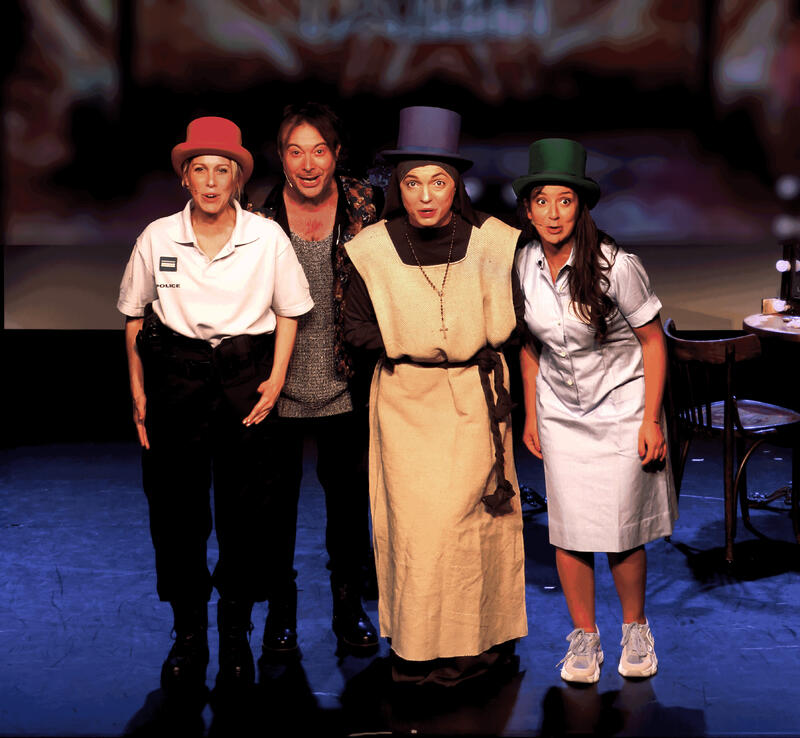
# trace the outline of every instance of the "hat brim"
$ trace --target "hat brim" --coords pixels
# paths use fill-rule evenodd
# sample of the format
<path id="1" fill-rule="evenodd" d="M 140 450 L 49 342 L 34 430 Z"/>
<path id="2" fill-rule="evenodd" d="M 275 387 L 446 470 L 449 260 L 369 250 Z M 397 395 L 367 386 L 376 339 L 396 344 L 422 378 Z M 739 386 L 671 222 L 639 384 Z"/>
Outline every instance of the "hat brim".
<path id="1" fill-rule="evenodd" d="M 514 180 L 512 186 L 517 197 L 522 198 L 532 187 L 537 185 L 562 184 L 578 191 L 583 197 L 589 209 L 593 208 L 597 203 L 600 197 L 601 191 L 599 184 L 590 178 L 583 178 L 562 174 L 556 174 L 543 172 L 532 175 L 525 175 Z"/>
<path id="2" fill-rule="evenodd" d="M 410 160 L 426 160 L 441 161 L 452 165 L 460 172 L 466 171 L 473 165 L 473 161 L 459 155 L 455 155 L 451 152 L 444 152 L 440 150 L 432 149 L 423 149 L 403 149 L 383 151 L 379 153 L 383 158 L 393 164 L 403 161 Z"/>
<path id="3" fill-rule="evenodd" d="M 221 156 L 235 160 L 240 166 L 242 170 L 242 184 L 246 183 L 252 174 L 254 165 L 253 158 L 249 151 L 243 147 L 222 148 L 212 145 L 206 146 L 198 144 L 188 145 L 184 142 L 177 145 L 173 148 L 171 158 L 173 167 L 178 176 L 182 176 L 182 165 L 186 160 L 199 155 L 214 155 Z"/>

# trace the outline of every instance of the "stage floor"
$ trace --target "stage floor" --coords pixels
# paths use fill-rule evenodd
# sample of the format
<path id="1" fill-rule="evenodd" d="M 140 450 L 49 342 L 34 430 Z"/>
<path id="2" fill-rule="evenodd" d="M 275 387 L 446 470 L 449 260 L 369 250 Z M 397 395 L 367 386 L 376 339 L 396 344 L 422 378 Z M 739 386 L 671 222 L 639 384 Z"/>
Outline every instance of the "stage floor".
<path id="1" fill-rule="evenodd" d="M 299 636 L 303 658 L 297 663 L 265 665 L 256 688 L 240 699 L 173 708 L 159 690 L 160 665 L 170 647 L 171 608 L 157 599 L 145 499 L 140 489 L 139 454 L 133 443 L 23 446 L 0 451 L 0 558 L 3 574 L 0 588 L 0 704 L 0 736 L 233 735 L 478 735 L 529 736 L 566 734 L 705 736 L 800 736 L 800 548 L 794 544 L 788 512 L 755 511 L 754 522 L 774 539 L 761 541 L 739 527 L 734 568 L 726 567 L 723 555 L 721 460 L 716 445 L 697 443 L 690 452 L 674 536 L 649 544 L 648 614 L 656 639 L 660 672 L 648 681 L 628 681 L 617 674 L 621 615 L 606 561 L 597 560 L 598 621 L 607 658 L 598 684 L 582 688 L 564 684 L 555 665 L 563 655 L 570 626 L 547 536 L 545 514 L 530 515 L 525 524 L 529 635 L 518 643 L 519 672 L 503 683 L 464 693 L 400 692 L 391 685 L 386 642 L 367 658 L 338 653 L 330 625 L 330 599 L 324 547 L 324 505 L 309 448 L 298 525 Z M 789 481 L 790 452 L 766 446 L 750 468 L 751 489 L 771 490 Z M 543 492 L 542 466 L 525 451 L 517 452 L 519 480 Z M 253 644 L 257 658 L 266 606 L 255 606 Z M 212 628 L 208 686 L 214 687 L 216 639 Z M 212 536 L 208 561 L 215 562 L 216 544 Z M 366 606 L 377 623 L 375 600 Z"/>

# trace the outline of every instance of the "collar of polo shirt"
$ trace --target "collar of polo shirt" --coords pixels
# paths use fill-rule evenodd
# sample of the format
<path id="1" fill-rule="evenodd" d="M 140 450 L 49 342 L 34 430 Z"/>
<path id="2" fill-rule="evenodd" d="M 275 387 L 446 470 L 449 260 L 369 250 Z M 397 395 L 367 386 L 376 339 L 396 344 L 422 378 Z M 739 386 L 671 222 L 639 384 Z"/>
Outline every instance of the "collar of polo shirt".
<path id="1" fill-rule="evenodd" d="M 248 218 L 244 217 L 240 204 L 235 199 L 233 203 L 236 214 L 236 218 L 234 227 L 231 237 L 231 242 L 234 248 L 257 240 L 260 234 L 259 225 L 260 217 Z M 191 212 L 192 202 L 188 201 L 177 224 L 168 231 L 168 237 L 178 243 L 189 245 L 194 244 L 194 231 L 191 224 Z"/>

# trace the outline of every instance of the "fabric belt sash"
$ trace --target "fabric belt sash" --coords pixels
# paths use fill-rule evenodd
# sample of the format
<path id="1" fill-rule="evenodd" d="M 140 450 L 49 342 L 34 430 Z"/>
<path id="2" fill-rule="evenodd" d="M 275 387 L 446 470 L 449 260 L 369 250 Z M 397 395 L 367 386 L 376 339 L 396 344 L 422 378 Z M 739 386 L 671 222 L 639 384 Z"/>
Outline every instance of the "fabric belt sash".
<path id="1" fill-rule="evenodd" d="M 408 364 L 420 367 L 433 368 L 456 368 L 477 366 L 488 412 L 495 453 L 494 469 L 498 483 L 494 492 L 481 498 L 488 511 L 494 516 L 512 512 L 511 500 L 515 495 L 512 485 L 505 476 L 505 460 L 503 440 L 500 430 L 499 423 L 507 418 L 512 408 L 512 401 L 503 381 L 503 366 L 500 354 L 487 345 L 466 361 L 422 362 L 415 361 L 408 357 L 393 359 L 388 357 L 384 358 L 384 367 L 391 373 L 395 364 Z M 494 394 L 492 390 L 492 378 L 494 386 Z"/>

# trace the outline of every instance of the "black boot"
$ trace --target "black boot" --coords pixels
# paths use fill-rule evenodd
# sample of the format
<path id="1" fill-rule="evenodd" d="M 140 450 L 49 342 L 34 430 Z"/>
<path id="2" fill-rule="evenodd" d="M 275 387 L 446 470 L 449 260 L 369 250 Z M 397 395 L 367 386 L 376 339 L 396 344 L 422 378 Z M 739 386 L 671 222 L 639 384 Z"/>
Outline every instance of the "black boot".
<path id="1" fill-rule="evenodd" d="M 269 608 L 262 643 L 262 648 L 265 654 L 274 653 L 279 654 L 292 652 L 298 649 L 297 636 L 296 614 L 297 606 L 297 590 L 293 583 L 291 587 L 269 598 Z"/>
<path id="2" fill-rule="evenodd" d="M 253 603 L 248 601 L 237 601 L 221 598 L 218 602 L 218 626 L 220 643 L 219 652 L 219 671 L 216 684 L 218 688 L 242 688 L 253 684 L 255 679 L 254 663 L 249 641 L 249 636 L 253 626 L 250 620 Z"/>
<path id="3" fill-rule="evenodd" d="M 333 609 L 332 628 L 338 639 L 348 646 L 359 648 L 375 648 L 378 644 L 378 637 L 376 629 L 363 608 L 359 589 L 356 585 L 339 580 L 331 575 L 331 585 L 333 597 Z"/>
<path id="4" fill-rule="evenodd" d="M 161 688 L 166 693 L 200 690 L 205 686 L 206 670 L 209 659 L 209 652 L 207 636 L 208 617 L 207 612 L 207 602 L 188 603 L 182 602 L 172 602 L 174 621 L 175 642 L 162 666 L 161 675 Z"/>

